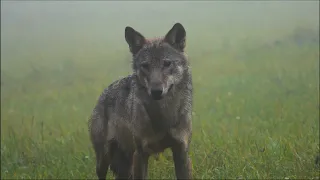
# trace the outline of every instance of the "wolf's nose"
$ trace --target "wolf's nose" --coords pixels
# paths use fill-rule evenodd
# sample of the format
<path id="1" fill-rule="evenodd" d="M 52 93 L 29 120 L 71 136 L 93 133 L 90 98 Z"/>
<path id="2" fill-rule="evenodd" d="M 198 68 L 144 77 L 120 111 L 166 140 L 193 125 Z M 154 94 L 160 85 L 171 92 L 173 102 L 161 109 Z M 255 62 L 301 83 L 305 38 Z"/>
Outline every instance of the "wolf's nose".
<path id="1" fill-rule="evenodd" d="M 162 93 L 163 93 L 162 89 L 151 89 L 151 94 L 154 100 L 160 100 L 162 97 Z"/>

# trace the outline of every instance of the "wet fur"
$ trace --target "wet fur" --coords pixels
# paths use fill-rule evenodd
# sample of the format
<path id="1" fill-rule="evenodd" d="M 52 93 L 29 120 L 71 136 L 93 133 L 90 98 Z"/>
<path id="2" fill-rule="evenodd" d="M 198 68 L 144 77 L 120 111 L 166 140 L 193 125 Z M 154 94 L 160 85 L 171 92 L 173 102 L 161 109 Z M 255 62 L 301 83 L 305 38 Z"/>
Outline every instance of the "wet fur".
<path id="1" fill-rule="evenodd" d="M 107 87 L 100 96 L 90 118 L 88 123 L 90 136 L 96 156 L 96 174 L 99 179 L 105 179 L 109 168 L 114 174 L 117 179 L 146 179 L 148 170 L 148 158 L 152 155 L 163 152 L 167 148 L 171 148 L 173 154 L 173 158 L 175 169 L 177 179 L 189 179 L 192 177 L 191 172 L 191 162 L 188 155 L 192 132 L 191 124 L 192 100 L 192 82 L 191 73 L 188 60 L 184 52 L 185 42 L 185 32 L 183 26 L 177 22 L 173 27 L 166 35 L 165 37 L 151 40 L 146 39 L 139 33 L 130 27 L 126 27 L 125 37 L 132 54 L 132 62 L 133 74 L 114 82 Z M 163 96 L 161 100 L 154 100 L 149 92 L 153 88 L 163 89 Z M 150 71 L 147 71 L 141 67 L 144 62 L 149 62 Z M 163 62 L 169 60 L 173 63 L 167 68 L 163 68 Z"/>

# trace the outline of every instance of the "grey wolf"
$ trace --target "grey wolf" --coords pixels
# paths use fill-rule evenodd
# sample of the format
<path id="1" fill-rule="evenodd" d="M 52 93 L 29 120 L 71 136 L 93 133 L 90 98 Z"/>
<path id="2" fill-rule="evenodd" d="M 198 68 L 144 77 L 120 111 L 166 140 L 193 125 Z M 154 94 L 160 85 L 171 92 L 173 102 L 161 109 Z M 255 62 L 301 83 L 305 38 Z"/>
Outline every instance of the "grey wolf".
<path id="1" fill-rule="evenodd" d="M 109 168 L 115 176 L 115 179 L 146 179 L 148 170 L 148 160 L 150 156 L 164 151 L 165 149 L 170 148 L 172 152 L 176 178 L 179 179 L 192 179 L 191 161 L 188 153 L 192 135 L 192 124 L 191 120 L 193 95 L 193 91 L 191 71 L 187 56 L 184 51 L 186 44 L 186 32 L 182 24 L 176 23 L 167 33 L 164 37 L 152 39 L 148 39 L 128 25 L 125 29 L 125 39 L 132 55 L 132 74 L 114 82 L 107 87 L 100 96 L 88 122 L 90 138 L 96 155 L 96 174 L 99 179 L 105 179 Z"/>

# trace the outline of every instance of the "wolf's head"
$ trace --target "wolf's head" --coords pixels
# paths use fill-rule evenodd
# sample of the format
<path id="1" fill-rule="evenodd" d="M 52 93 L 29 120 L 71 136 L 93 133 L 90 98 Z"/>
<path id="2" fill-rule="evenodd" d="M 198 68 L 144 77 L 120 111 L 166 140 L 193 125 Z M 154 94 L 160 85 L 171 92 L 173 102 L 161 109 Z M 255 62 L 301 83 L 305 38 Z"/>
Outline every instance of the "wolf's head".
<path id="1" fill-rule="evenodd" d="M 187 59 L 184 53 L 186 38 L 186 32 L 184 28 L 180 23 L 176 23 L 163 38 L 155 39 L 147 39 L 140 33 L 129 27 L 125 27 L 125 39 L 128 44 L 133 57 L 133 69 L 138 78 L 140 84 L 147 89 L 149 95 L 155 100 L 160 100 L 171 90 L 173 86 L 179 84 L 188 65 Z"/>

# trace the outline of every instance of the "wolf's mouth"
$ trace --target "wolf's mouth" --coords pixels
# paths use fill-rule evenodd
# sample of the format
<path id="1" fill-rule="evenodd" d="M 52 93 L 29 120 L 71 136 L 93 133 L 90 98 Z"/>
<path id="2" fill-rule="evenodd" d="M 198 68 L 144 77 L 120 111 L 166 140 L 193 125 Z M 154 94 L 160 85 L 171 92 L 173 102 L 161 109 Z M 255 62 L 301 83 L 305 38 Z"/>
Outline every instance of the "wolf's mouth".
<path id="1" fill-rule="evenodd" d="M 150 95 L 151 95 L 154 100 L 160 100 L 164 98 L 162 97 L 166 96 L 162 94 L 162 91 L 158 91 L 154 90 L 156 91 L 151 91 Z M 167 92 L 168 93 L 169 93 L 173 86 L 173 84 L 171 84 Z"/>

